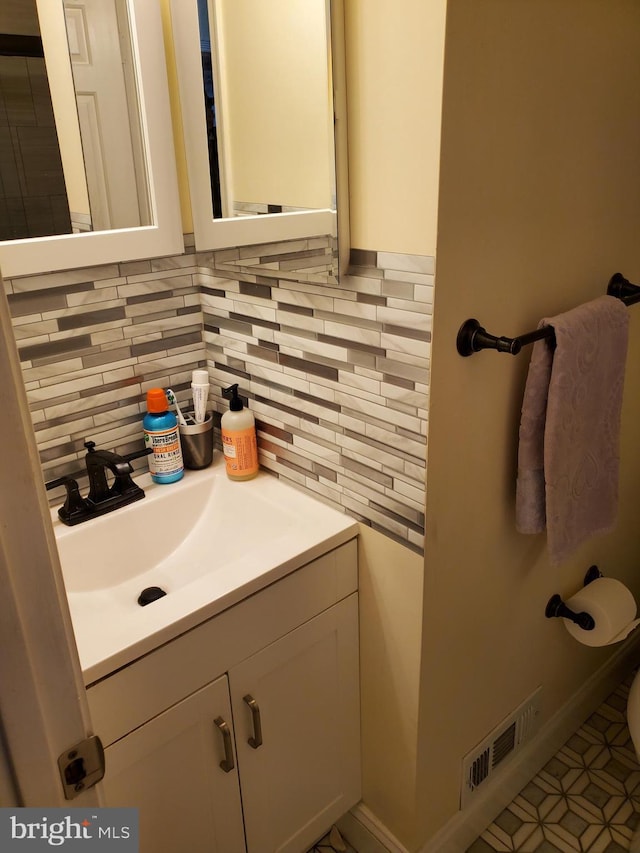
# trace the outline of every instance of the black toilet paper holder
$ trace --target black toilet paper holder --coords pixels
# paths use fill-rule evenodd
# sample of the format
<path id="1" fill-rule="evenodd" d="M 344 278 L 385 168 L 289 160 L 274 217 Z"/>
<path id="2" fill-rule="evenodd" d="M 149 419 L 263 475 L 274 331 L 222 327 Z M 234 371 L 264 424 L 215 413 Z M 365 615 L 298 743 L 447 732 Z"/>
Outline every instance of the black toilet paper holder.
<path id="1" fill-rule="evenodd" d="M 568 619 L 576 624 L 584 630 L 589 631 L 595 629 L 595 621 L 591 615 L 586 612 L 574 613 L 564 602 L 559 594 L 554 594 L 546 605 L 545 614 L 546 618 L 562 617 Z M 596 565 L 592 565 L 588 570 L 584 579 L 584 586 L 603 576 Z"/>

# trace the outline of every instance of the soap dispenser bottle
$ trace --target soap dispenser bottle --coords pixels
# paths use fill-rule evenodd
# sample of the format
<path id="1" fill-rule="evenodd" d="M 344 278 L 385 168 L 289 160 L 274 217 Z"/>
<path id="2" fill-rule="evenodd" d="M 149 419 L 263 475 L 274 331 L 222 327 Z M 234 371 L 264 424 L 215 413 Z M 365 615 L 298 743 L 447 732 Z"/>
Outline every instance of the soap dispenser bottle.
<path id="1" fill-rule="evenodd" d="M 259 469 L 255 420 L 252 412 L 243 407 L 243 403 L 238 394 L 238 384 L 234 384 L 222 390 L 223 395 L 230 400 L 229 410 L 222 415 L 221 422 L 221 431 L 223 451 L 226 465 L 226 473 L 230 479 L 239 481 L 248 480 L 256 476 Z"/>
<path id="2" fill-rule="evenodd" d="M 152 388 L 147 391 L 147 413 L 143 419 L 143 426 L 145 447 L 152 451 L 148 458 L 149 468 L 153 482 L 162 484 L 171 483 L 181 479 L 184 473 L 184 469 L 177 418 L 173 412 L 169 411 L 166 393 L 163 388 Z"/>

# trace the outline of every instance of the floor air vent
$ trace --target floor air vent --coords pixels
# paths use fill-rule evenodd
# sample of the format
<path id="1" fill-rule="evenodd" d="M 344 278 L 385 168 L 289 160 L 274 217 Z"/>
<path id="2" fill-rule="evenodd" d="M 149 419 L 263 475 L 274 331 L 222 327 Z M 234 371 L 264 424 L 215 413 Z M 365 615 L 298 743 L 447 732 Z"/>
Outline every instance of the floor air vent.
<path id="1" fill-rule="evenodd" d="M 514 753 L 536 733 L 541 688 L 539 688 L 503 721 L 475 748 L 463 759 L 461 794 L 461 809 L 465 807 L 482 784 L 496 769 L 502 761 Z"/>

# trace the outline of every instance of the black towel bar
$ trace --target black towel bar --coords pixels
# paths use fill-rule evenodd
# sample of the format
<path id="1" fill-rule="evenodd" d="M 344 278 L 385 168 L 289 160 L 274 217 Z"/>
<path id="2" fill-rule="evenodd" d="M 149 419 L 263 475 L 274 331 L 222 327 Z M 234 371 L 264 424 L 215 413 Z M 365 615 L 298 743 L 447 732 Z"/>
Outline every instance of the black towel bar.
<path id="1" fill-rule="evenodd" d="M 456 343 L 458 353 L 465 358 L 484 349 L 491 349 L 516 355 L 521 351 L 522 347 L 543 339 L 549 339 L 550 345 L 555 346 L 555 334 L 552 326 L 548 326 L 511 338 L 503 336 L 498 337 L 487 332 L 476 319 L 468 319 L 463 323 L 458 332 Z M 640 286 L 632 284 L 620 273 L 615 273 L 608 283 L 607 294 L 618 298 L 628 306 L 640 302 Z"/>

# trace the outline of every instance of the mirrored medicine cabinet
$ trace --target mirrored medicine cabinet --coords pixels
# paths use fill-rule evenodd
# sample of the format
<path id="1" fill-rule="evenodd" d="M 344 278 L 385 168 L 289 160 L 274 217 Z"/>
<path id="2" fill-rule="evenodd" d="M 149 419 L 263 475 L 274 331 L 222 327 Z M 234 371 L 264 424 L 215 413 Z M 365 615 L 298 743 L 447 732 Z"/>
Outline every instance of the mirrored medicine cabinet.
<path id="1" fill-rule="evenodd" d="M 2 196 L 0 200 L 0 270 L 9 277 L 182 252 L 183 245 L 160 7 L 144 0 L 3 0 L 0 14 L 0 127 Z"/>
<path id="2" fill-rule="evenodd" d="M 196 247 L 204 250 L 277 241 L 326 236 L 329 255 L 333 259 L 337 234 L 336 130 L 342 130 L 340 82 L 341 78 L 341 5 L 324 0 L 170 0 Z M 338 271 L 334 262 L 326 272 L 333 281 Z"/>
<path id="3" fill-rule="evenodd" d="M 180 253 L 183 247 L 160 4 L 146 0 L 3 0 L 0 16 L 0 246 L 0 268 L 5 277 Z M 170 0 L 170 20 L 174 39 L 196 247 L 203 250 L 312 238 L 326 238 L 326 281 L 336 281 L 336 186 L 345 186 L 346 176 L 336 172 L 335 130 L 344 135 L 343 67 L 342 34 L 342 0 Z M 242 252 L 231 264 L 243 268 Z M 341 231 L 346 234 L 347 218 L 340 216 Z M 291 270 L 304 281 L 306 272 Z"/>

